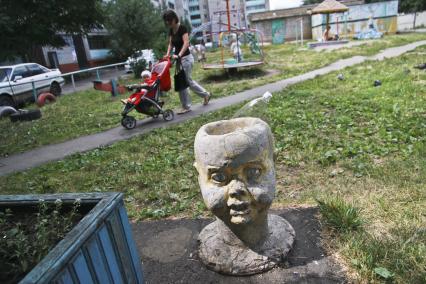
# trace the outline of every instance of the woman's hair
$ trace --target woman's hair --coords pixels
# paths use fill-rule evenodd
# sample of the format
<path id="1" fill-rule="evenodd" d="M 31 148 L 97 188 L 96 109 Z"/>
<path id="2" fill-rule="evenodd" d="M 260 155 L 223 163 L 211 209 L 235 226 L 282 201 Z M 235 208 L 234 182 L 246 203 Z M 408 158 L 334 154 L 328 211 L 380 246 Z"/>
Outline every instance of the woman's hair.
<path id="1" fill-rule="evenodd" d="M 177 24 L 178 22 L 179 24 L 179 20 L 178 16 L 175 11 L 171 10 L 166 10 L 163 14 L 163 18 L 164 22 L 172 22 L 170 21 L 175 20 Z"/>

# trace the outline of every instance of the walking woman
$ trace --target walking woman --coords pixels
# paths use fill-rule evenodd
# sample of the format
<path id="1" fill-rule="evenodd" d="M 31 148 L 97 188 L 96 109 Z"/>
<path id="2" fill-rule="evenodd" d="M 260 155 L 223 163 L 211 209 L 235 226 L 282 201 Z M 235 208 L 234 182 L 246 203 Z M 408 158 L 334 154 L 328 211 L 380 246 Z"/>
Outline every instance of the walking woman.
<path id="1" fill-rule="evenodd" d="M 181 65 L 185 73 L 187 82 L 191 90 L 204 99 L 203 105 L 207 105 L 211 97 L 211 93 L 207 92 L 202 86 L 192 79 L 192 70 L 194 62 L 194 59 L 189 50 L 189 35 L 186 27 L 180 24 L 177 14 L 172 10 L 166 10 L 163 15 L 163 19 L 166 25 L 170 28 L 169 37 L 168 49 L 165 57 L 169 57 L 173 48 L 175 48 L 173 58 L 181 61 Z M 179 92 L 180 101 L 183 109 L 177 113 L 182 114 L 189 112 L 191 109 L 191 99 L 188 88 L 187 88 Z"/>

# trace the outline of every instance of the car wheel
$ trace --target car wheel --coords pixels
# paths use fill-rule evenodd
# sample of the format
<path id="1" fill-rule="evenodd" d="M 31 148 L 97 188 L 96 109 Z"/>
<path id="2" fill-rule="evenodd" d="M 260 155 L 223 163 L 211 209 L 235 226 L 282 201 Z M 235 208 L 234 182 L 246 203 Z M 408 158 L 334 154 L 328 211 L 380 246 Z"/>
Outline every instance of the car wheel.
<path id="1" fill-rule="evenodd" d="M 5 95 L 1 95 L 3 96 L 0 96 L 0 106 L 9 106 L 14 107 L 15 105 L 13 99 L 10 97 Z"/>
<path id="2" fill-rule="evenodd" d="M 62 91 L 61 87 L 58 82 L 53 82 L 50 87 L 50 93 L 54 95 L 55 96 L 60 96 Z"/>
<path id="3" fill-rule="evenodd" d="M 10 106 L 0 106 L 0 118 L 4 117 L 9 116 L 12 114 L 17 112 L 18 111 L 14 108 Z"/>
<path id="4" fill-rule="evenodd" d="M 23 121 L 30 121 L 35 120 L 41 118 L 41 111 L 38 109 L 32 109 L 30 110 L 19 110 L 19 111 L 15 113 L 10 115 L 10 119 L 12 122 Z"/>

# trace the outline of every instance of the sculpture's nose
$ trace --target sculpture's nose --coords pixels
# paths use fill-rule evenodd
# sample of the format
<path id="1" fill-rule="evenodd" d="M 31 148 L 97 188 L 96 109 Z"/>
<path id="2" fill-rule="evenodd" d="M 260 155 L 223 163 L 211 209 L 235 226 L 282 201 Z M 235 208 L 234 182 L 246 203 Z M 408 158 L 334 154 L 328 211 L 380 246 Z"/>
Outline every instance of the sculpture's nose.
<path id="1" fill-rule="evenodd" d="M 228 185 L 228 193 L 231 198 L 236 198 L 247 195 L 247 190 L 245 185 L 242 181 L 236 180 L 232 180 Z"/>

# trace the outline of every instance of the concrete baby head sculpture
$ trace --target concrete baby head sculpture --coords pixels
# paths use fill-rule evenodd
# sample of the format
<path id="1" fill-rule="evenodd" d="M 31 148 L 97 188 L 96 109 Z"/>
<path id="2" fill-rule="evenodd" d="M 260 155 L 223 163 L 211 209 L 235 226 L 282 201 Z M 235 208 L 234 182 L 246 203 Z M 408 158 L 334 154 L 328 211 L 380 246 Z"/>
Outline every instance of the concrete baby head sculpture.
<path id="1" fill-rule="evenodd" d="M 273 215 L 268 215 L 268 210 L 273 200 L 275 191 L 275 173 L 273 157 L 273 137 L 269 126 L 262 120 L 255 118 L 238 118 L 233 120 L 215 122 L 202 126 L 196 135 L 194 148 L 195 152 L 195 166 L 199 174 L 199 183 L 204 201 L 210 211 L 216 216 L 217 220 L 204 228 L 199 237 L 200 245 L 199 253 L 202 260 L 208 267 L 219 272 L 237 275 L 245 275 L 257 273 L 268 270 L 281 261 L 291 248 L 294 238 L 294 231 L 290 224 L 281 217 Z"/>

